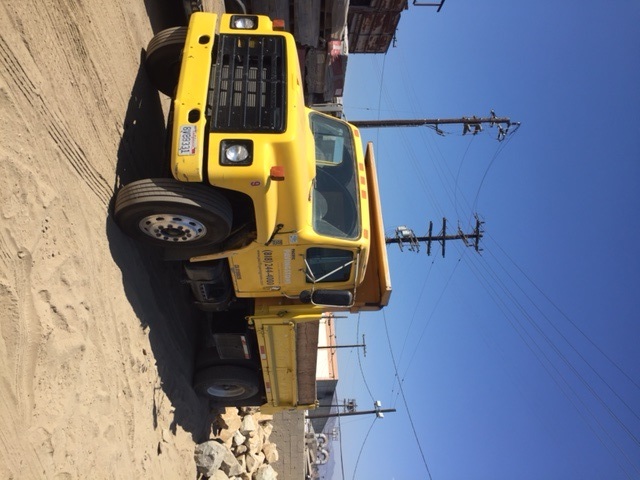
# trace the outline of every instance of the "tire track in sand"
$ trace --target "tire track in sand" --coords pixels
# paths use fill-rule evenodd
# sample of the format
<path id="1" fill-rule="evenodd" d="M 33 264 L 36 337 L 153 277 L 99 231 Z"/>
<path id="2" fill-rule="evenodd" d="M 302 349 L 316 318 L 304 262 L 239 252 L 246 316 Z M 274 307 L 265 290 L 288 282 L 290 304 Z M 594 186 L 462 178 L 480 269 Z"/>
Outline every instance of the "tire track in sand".
<path id="1" fill-rule="evenodd" d="M 0 248 L 2 252 L 3 272 L 14 278 L 0 278 L 0 308 L 4 313 L 4 319 L 0 326 L 0 350 L 5 361 L 0 370 L 0 419 L 2 427 L 0 431 L 0 442 L 3 455 L 3 463 L 0 470 L 7 469 L 5 478 L 39 478 L 43 471 L 39 458 L 31 444 L 25 440 L 25 436 L 20 431 L 20 427 L 27 427 L 29 416 L 33 406 L 34 397 L 32 384 L 35 370 L 40 326 L 33 302 L 30 280 L 32 260 L 29 252 L 18 247 L 8 231 L 4 229 L 0 234 Z M 33 462 L 22 462 L 26 452 L 30 452 Z"/>
<path id="2" fill-rule="evenodd" d="M 4 70 L 9 78 L 11 90 L 16 91 L 25 99 L 45 127 L 50 137 L 80 178 L 98 198 L 103 205 L 108 205 L 112 196 L 113 191 L 109 183 L 90 163 L 83 149 L 74 139 L 66 123 L 58 112 L 52 110 L 43 98 L 38 89 L 24 69 L 3 36 L 0 33 L 0 62 Z"/>

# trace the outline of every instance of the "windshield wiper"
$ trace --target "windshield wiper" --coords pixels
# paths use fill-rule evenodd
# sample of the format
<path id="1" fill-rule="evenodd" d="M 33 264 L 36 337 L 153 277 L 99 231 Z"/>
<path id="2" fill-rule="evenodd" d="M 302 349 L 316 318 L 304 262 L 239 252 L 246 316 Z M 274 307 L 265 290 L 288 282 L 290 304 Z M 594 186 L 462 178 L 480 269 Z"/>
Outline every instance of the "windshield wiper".
<path id="1" fill-rule="evenodd" d="M 337 272 L 349 266 L 354 263 L 353 259 L 320 277 L 320 278 L 316 279 L 310 266 L 305 257 L 304 261 L 307 268 L 307 272 L 305 272 L 306 277 L 313 283 L 318 283 Z"/>

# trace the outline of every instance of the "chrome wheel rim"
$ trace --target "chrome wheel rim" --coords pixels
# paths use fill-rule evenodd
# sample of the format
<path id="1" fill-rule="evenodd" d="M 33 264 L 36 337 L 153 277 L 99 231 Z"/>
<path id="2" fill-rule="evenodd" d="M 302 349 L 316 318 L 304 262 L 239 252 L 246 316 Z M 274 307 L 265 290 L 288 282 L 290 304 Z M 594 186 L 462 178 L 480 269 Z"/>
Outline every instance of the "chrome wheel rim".
<path id="1" fill-rule="evenodd" d="M 172 214 L 154 214 L 146 217 L 139 221 L 139 226 L 140 230 L 150 237 L 169 243 L 181 243 L 192 242 L 205 236 L 207 232 L 205 225 L 200 221 L 189 216 Z"/>
<path id="2" fill-rule="evenodd" d="M 207 387 L 208 394 L 214 397 L 223 398 L 231 398 L 236 397 L 242 395 L 246 390 L 241 386 L 233 384 L 218 384 Z"/>

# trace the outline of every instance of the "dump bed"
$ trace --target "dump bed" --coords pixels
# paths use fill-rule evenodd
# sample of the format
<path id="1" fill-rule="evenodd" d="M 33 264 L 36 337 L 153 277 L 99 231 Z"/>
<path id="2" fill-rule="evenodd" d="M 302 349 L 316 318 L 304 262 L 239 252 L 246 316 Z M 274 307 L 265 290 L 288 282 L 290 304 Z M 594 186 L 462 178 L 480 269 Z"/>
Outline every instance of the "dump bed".
<path id="1" fill-rule="evenodd" d="M 297 408 L 301 409 L 314 408 L 316 404 L 316 375 L 319 323 L 320 315 L 316 314 L 310 315 L 293 315 L 289 314 L 252 317 L 256 331 L 263 372 L 267 403 L 261 407 L 265 411 L 287 408 Z"/>
<path id="2" fill-rule="evenodd" d="M 374 154 L 373 145 L 370 141 L 366 146 L 365 163 L 369 196 L 369 204 L 371 229 L 370 238 L 371 242 L 369 258 L 363 283 L 356 290 L 355 303 L 351 309 L 353 313 L 364 310 L 378 310 L 387 305 L 391 294 L 391 285 L 385 239 L 384 228 Z"/>

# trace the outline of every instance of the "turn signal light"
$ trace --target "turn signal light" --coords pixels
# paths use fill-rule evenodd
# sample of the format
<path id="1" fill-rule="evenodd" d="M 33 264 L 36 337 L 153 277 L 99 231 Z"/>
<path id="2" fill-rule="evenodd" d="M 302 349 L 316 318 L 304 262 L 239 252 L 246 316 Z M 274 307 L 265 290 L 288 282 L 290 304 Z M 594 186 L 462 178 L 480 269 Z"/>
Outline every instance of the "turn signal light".
<path id="1" fill-rule="evenodd" d="M 285 171 L 284 166 L 272 166 L 270 170 L 270 176 L 271 180 L 276 181 L 281 181 L 285 180 Z"/>

